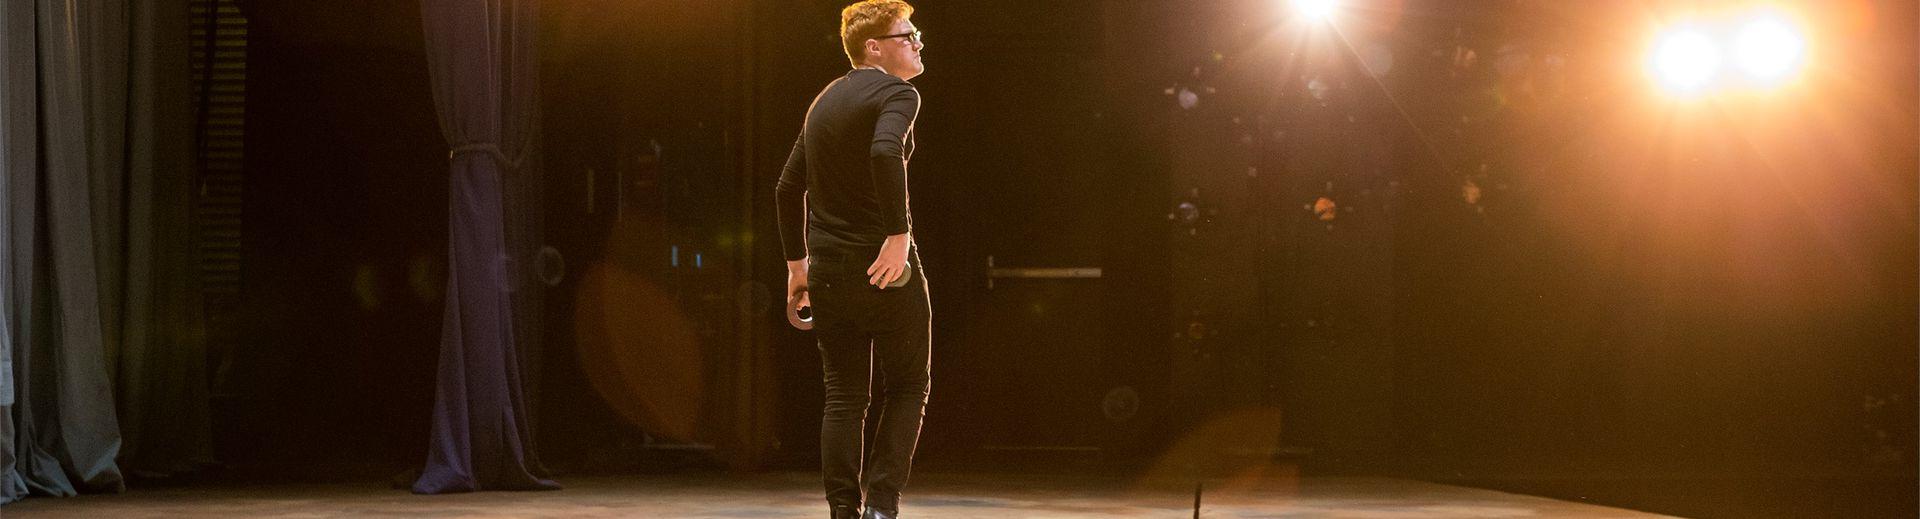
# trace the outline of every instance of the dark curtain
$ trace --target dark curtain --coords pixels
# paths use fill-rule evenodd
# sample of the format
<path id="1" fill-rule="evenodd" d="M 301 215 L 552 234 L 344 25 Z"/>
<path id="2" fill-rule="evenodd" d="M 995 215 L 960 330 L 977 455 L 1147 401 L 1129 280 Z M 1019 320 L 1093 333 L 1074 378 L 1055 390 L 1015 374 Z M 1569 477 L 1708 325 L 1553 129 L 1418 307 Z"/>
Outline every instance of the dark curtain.
<path id="1" fill-rule="evenodd" d="M 101 235 L 103 271 L 103 307 L 117 311 L 103 313 L 110 363 L 115 369 L 115 402 L 125 443 L 120 459 L 123 467 L 136 475 L 159 476 L 192 471 L 213 463 L 212 452 L 209 365 L 197 242 L 192 220 L 197 188 L 193 155 L 195 116 L 189 56 L 191 19 L 187 0 L 133 0 L 131 6 L 127 99 L 125 177 L 118 182 L 125 194 L 99 192 L 96 216 L 114 233 Z"/>
<path id="2" fill-rule="evenodd" d="M 545 477 L 534 448 L 520 352 L 525 331 L 538 325 L 516 317 L 536 313 L 538 283 L 529 283 L 530 245 L 539 242 L 531 217 L 539 196 L 536 170 L 525 166 L 537 139 L 535 38 L 536 0 L 422 0 L 422 17 L 433 92 L 444 136 L 450 146 L 450 263 L 433 422 L 427 464 L 412 490 L 417 493 L 551 489 L 559 486 Z"/>
<path id="3" fill-rule="evenodd" d="M 0 503 L 33 494 L 58 496 L 123 490 L 122 463 L 152 463 L 158 473 L 191 467 L 209 453 L 203 353 L 190 225 L 191 185 L 186 6 L 183 0 L 104 1 L 0 0 L 0 42 L 8 65 L 0 77 L 0 167 L 4 167 L 6 240 L 0 240 L 0 306 L 0 387 L 5 419 L 0 421 Z"/>

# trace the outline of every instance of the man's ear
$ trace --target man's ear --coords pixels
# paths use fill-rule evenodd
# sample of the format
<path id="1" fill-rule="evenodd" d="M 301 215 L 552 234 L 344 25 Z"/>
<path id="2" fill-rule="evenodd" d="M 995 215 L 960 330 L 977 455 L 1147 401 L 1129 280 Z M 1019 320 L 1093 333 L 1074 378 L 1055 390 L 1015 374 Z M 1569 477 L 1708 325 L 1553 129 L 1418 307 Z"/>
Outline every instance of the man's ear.
<path id="1" fill-rule="evenodd" d="M 871 58 L 878 58 L 880 54 L 879 42 L 874 39 L 869 39 L 865 41 L 865 49 L 867 57 L 870 58 L 868 61 L 871 61 Z"/>

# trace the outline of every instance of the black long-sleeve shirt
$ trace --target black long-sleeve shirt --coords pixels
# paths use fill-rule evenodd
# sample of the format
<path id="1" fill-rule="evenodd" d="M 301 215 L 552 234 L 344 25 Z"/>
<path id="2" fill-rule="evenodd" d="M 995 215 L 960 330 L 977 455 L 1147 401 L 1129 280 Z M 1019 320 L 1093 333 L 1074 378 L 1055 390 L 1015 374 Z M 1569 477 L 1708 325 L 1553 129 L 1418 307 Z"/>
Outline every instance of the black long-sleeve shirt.
<path id="1" fill-rule="evenodd" d="M 858 254 L 876 252 L 887 236 L 910 232 L 911 226 L 906 168 L 913 149 L 913 126 L 920 104 L 919 93 L 910 83 L 877 69 L 854 69 L 825 87 L 808 110 L 802 131 L 795 143 L 776 188 L 778 226 L 785 259 L 791 261 L 806 258 L 810 251 Z"/>

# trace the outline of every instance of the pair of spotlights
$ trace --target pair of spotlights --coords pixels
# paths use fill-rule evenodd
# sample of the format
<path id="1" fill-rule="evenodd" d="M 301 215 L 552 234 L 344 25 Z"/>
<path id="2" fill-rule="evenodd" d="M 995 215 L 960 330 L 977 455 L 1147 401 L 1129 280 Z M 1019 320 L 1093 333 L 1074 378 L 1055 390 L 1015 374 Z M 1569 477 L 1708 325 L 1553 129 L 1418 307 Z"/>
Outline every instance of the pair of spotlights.
<path id="1" fill-rule="evenodd" d="M 1733 20 L 1716 23 L 1693 21 L 1677 24 L 1664 31 L 1656 40 L 1648 59 L 1649 71 L 1657 83 L 1669 93 L 1681 96 L 1694 96 L 1733 86 L 1770 87 L 1781 85 L 1797 77 L 1805 63 L 1807 42 L 1804 34 L 1788 17 L 1776 12 L 1762 11 L 1748 14 Z"/>

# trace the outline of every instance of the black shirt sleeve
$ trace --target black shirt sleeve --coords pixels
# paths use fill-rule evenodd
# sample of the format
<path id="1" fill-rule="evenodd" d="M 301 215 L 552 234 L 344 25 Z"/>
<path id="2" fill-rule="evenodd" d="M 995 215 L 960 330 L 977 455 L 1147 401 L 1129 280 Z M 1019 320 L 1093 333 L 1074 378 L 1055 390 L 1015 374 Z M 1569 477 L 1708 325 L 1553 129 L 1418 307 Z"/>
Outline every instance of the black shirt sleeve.
<path id="1" fill-rule="evenodd" d="M 805 241 L 805 232 L 807 221 L 805 202 L 807 184 L 803 137 L 796 140 L 776 186 L 776 212 L 778 231 L 786 261 L 794 261 L 806 258 L 808 253 Z"/>
<path id="2" fill-rule="evenodd" d="M 899 81 L 883 90 L 884 100 L 875 124 L 870 152 L 871 172 L 876 193 L 879 202 L 882 229 L 888 236 L 910 232 L 911 226 L 907 190 L 907 144 L 921 101 L 916 89 L 904 81 Z"/>

